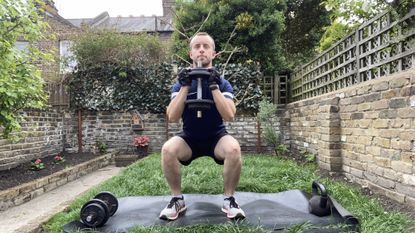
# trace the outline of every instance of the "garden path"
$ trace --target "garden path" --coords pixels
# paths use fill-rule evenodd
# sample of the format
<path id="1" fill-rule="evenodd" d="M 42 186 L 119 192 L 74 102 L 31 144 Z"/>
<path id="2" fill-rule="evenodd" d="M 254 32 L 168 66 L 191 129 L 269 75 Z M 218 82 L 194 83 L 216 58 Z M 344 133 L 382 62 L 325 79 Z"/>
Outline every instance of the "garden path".
<path id="1" fill-rule="evenodd" d="M 122 168 L 110 165 L 90 173 L 78 179 L 41 195 L 26 203 L 9 209 L 0 213 L 0 232 L 5 233 L 18 233 L 31 232 L 29 233 L 41 232 L 40 226 L 47 221 L 54 215 L 64 210 L 80 195 L 89 190 L 89 189 L 118 174 Z"/>

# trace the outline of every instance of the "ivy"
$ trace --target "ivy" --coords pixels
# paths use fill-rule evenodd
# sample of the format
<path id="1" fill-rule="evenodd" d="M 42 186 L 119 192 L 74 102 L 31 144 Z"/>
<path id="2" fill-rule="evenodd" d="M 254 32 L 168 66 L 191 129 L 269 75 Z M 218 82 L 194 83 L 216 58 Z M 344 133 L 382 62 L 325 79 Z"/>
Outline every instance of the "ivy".
<path id="1" fill-rule="evenodd" d="M 69 87 L 71 95 L 71 107 L 77 109 L 83 109 L 101 111 L 126 111 L 136 109 L 144 112 L 153 113 L 164 113 L 167 105 L 169 104 L 171 87 L 175 80 L 173 73 L 173 65 L 169 63 L 163 63 L 150 65 L 122 66 L 110 63 L 97 65 L 88 69 L 78 70 L 74 73 L 69 83 Z M 228 64 L 225 71 L 223 73 L 233 86 L 236 104 L 239 112 L 250 114 L 256 113 L 259 107 L 259 102 L 262 98 L 262 92 L 259 84 L 262 76 L 258 67 L 254 65 L 232 64 Z M 223 64 L 219 64 L 217 67 L 220 72 L 225 68 Z"/>
<path id="2" fill-rule="evenodd" d="M 225 78 L 232 84 L 234 91 L 234 96 L 237 108 L 239 113 L 254 114 L 258 111 L 259 107 L 259 103 L 262 99 L 262 92 L 260 83 L 261 81 L 262 74 L 259 70 L 258 66 L 252 63 L 248 63 L 244 64 L 239 63 L 237 64 L 228 64 L 225 68 L 223 64 L 217 65 L 218 70 L 222 73 L 224 73 Z M 226 70 L 223 72 L 224 68 Z"/>
<path id="3" fill-rule="evenodd" d="M 71 98 L 71 108 L 100 111 L 127 111 L 135 109 L 147 113 L 164 113 L 170 101 L 171 88 L 175 81 L 175 76 L 172 63 L 166 61 L 169 56 L 157 36 L 153 36 L 145 34 L 131 35 L 119 33 L 115 31 L 92 31 L 88 28 L 84 33 L 77 36 L 74 41 L 73 52 L 78 63 L 68 80 L 69 90 Z M 260 87 L 261 75 L 258 65 L 251 61 L 243 64 L 230 64 L 226 66 L 220 63 L 217 67 L 233 85 L 236 104 L 239 112 L 248 113 L 255 113 L 258 108 L 258 103 L 263 96 Z"/>
<path id="4" fill-rule="evenodd" d="M 170 100 L 170 90 L 172 83 L 172 74 L 173 68 L 171 64 L 163 63 L 150 65 L 120 66 L 112 63 L 102 64 L 75 72 L 69 83 L 69 88 L 71 95 L 71 107 L 77 109 L 84 109 L 102 111 L 126 111 L 136 109 L 144 112 L 153 113 L 163 113 Z"/>

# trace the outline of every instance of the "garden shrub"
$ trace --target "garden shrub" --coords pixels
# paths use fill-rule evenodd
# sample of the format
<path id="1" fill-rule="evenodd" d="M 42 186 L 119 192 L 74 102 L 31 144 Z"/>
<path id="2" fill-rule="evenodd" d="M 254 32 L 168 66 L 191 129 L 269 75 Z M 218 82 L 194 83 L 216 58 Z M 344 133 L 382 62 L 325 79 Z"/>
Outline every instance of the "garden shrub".
<path id="1" fill-rule="evenodd" d="M 259 103 L 259 110 L 257 114 L 258 121 L 260 122 L 263 129 L 262 135 L 264 138 L 265 142 L 271 146 L 274 151 L 275 155 L 281 155 L 281 153 L 285 153 L 289 150 L 285 147 L 280 145 L 280 136 L 279 134 L 276 130 L 274 124 L 276 116 L 276 114 L 277 106 L 274 104 L 265 99 Z"/>

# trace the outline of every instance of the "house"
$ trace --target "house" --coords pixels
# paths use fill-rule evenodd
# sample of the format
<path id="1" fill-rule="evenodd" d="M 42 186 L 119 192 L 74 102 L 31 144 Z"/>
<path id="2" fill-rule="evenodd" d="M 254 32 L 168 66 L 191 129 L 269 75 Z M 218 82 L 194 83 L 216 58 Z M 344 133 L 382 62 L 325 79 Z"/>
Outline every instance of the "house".
<path id="1" fill-rule="evenodd" d="M 167 42 L 169 41 L 173 32 L 172 19 L 175 1 L 173 0 L 163 0 L 163 16 L 152 16 L 110 17 L 109 12 L 104 12 L 93 18 L 66 19 L 61 16 L 55 6 L 53 0 L 47 0 L 43 13 L 44 19 L 50 26 L 49 30 L 50 34 L 54 34 L 55 38 L 49 38 L 48 40 L 39 42 L 39 47 L 44 51 L 52 51 L 55 61 L 51 63 L 44 62 L 40 65 L 43 72 L 42 76 L 48 84 L 46 88 L 50 95 L 49 102 L 52 105 L 68 105 L 69 100 L 62 85 L 60 85 L 65 78 L 64 74 L 68 72 L 68 68 L 62 66 L 60 61 L 64 58 L 71 55 L 70 48 L 71 43 L 70 39 L 72 35 L 82 32 L 82 26 L 87 25 L 93 28 L 100 29 L 113 29 L 122 33 L 126 33 L 133 34 L 145 32 L 150 34 L 156 33 L 160 36 L 161 40 Z M 24 48 L 28 42 L 22 41 L 18 41 L 16 44 L 17 47 Z"/>

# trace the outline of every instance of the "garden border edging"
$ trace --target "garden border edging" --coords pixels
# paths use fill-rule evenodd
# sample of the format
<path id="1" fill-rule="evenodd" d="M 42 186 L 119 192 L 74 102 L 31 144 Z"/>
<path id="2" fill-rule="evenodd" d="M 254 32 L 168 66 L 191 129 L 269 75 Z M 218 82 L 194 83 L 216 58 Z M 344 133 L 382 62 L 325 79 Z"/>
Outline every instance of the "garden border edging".
<path id="1" fill-rule="evenodd" d="M 40 178 L 32 181 L 0 192 L 0 211 L 4 211 L 12 207 L 20 205 L 29 201 L 40 195 L 79 178 L 91 172 L 114 163 L 114 157 L 116 153 L 115 152 L 111 153 L 105 154 L 93 159 L 69 168 L 60 171 L 45 177 Z"/>

